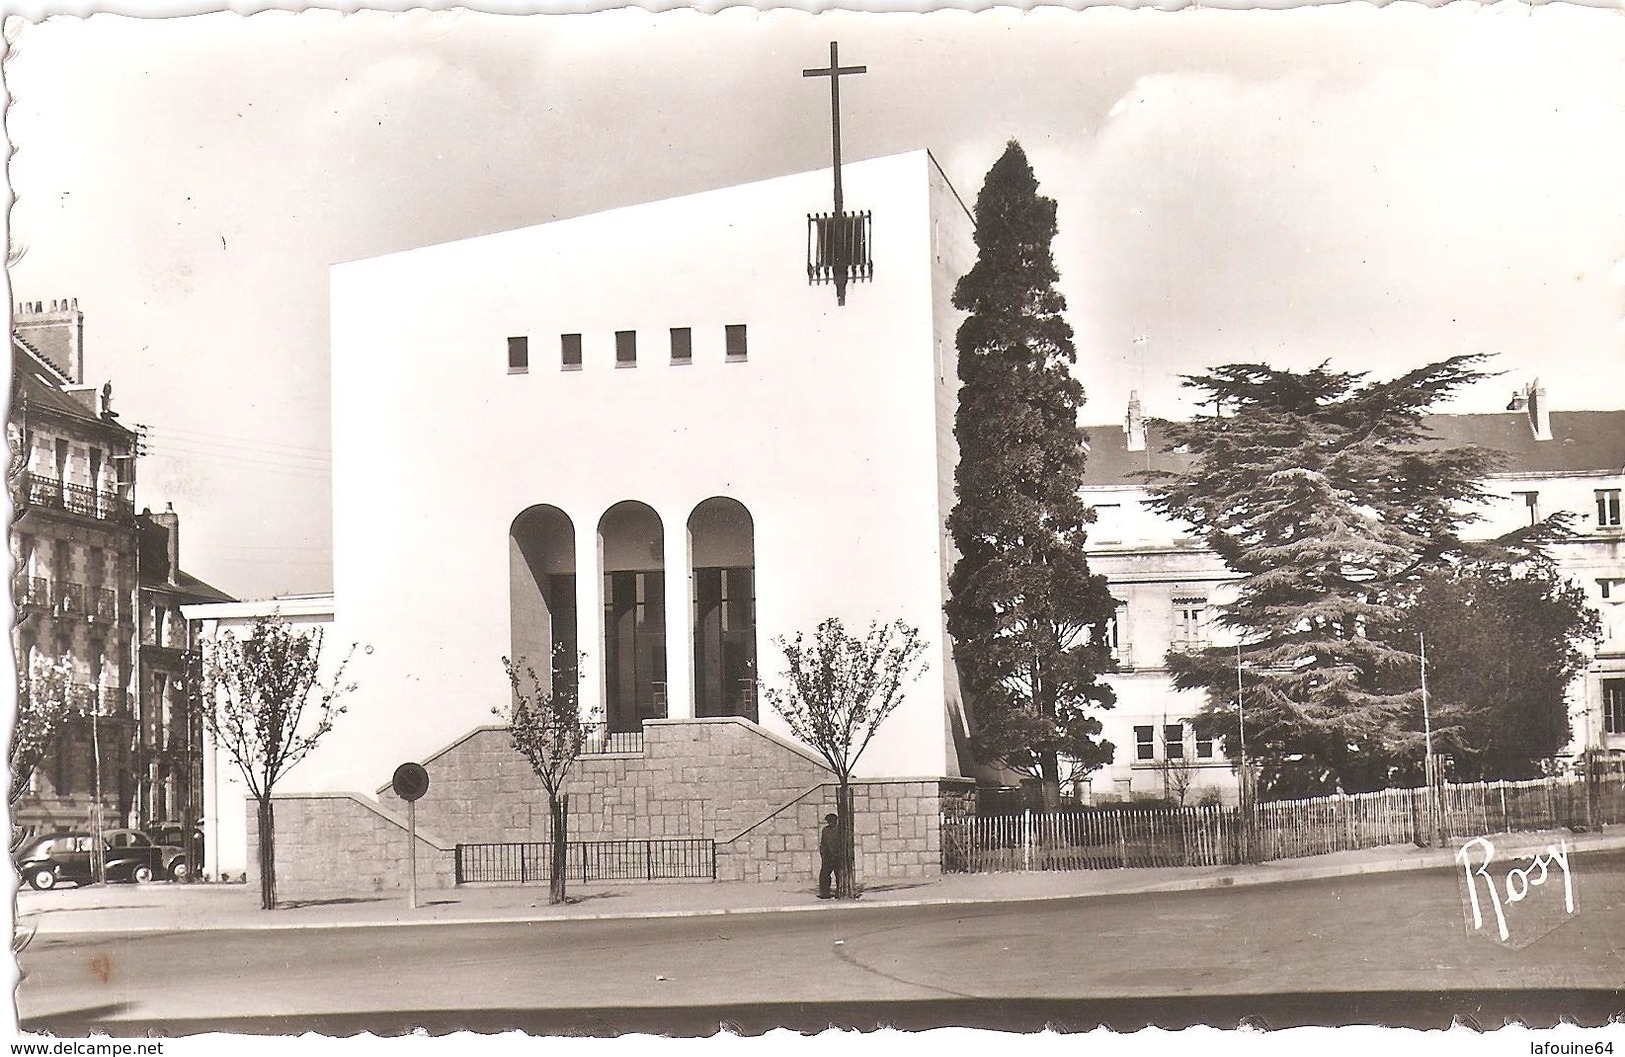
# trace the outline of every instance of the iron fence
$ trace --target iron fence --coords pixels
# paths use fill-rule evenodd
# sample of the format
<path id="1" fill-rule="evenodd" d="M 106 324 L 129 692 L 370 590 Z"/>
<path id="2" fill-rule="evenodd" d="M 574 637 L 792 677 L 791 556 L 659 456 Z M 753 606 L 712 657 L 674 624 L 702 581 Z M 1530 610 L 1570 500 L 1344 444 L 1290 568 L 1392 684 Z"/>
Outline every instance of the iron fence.
<path id="1" fill-rule="evenodd" d="M 714 880 L 716 875 L 715 843 L 707 838 L 566 842 L 566 880 L 584 883 L 598 881 Z M 551 882 L 553 846 L 548 842 L 458 844 L 455 849 L 455 879 L 457 884 L 491 882 L 544 883 Z"/>
<path id="2" fill-rule="evenodd" d="M 1625 775 L 1600 772 L 1587 778 L 1548 778 L 1529 781 L 1447 784 L 1435 789 L 1402 789 L 1257 804 L 1249 813 L 1234 807 L 1102 807 L 995 815 L 942 815 L 942 868 L 954 872 L 1069 870 L 1166 866 L 1215 866 L 1307 856 L 1409 843 L 1426 846 L 1482 835 L 1567 828 L 1578 830 L 1625 823 Z"/>

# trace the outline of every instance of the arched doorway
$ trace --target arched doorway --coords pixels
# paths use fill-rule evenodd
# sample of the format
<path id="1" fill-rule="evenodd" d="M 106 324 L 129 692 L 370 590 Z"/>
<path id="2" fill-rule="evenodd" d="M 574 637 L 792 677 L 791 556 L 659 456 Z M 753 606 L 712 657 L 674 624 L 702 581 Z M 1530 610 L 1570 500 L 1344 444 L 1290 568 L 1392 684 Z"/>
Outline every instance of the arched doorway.
<path id="1" fill-rule="evenodd" d="M 599 522 L 598 535 L 603 584 L 606 722 L 610 733 L 639 731 L 643 720 L 667 716 L 666 596 L 663 525 L 657 513 L 644 503 L 626 500 L 608 509 Z"/>
<path id="2" fill-rule="evenodd" d="M 742 504 L 727 497 L 714 497 L 699 504 L 689 516 L 688 528 L 693 570 L 693 633 L 695 716 L 741 716 L 755 721 L 758 717 L 753 518 Z"/>
<path id="3" fill-rule="evenodd" d="M 510 527 L 510 657 L 516 665 L 530 664 L 548 685 L 578 689 L 578 640 L 575 535 L 572 520 L 558 507 L 536 504 L 516 516 Z"/>

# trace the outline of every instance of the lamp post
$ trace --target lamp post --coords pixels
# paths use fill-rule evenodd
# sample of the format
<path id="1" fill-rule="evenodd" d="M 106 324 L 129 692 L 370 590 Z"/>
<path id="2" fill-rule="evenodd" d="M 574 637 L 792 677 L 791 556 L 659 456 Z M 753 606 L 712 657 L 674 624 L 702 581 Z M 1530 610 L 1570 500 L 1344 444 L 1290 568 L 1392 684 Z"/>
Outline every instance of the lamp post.
<path id="1" fill-rule="evenodd" d="M 1424 779 L 1427 789 L 1427 803 L 1431 819 L 1430 834 L 1442 848 L 1444 842 L 1442 808 L 1438 795 L 1437 769 L 1432 748 L 1430 715 L 1429 711 L 1426 672 L 1426 657 L 1425 634 L 1419 632 L 1420 660 L 1420 679 L 1424 728 Z"/>
<path id="2" fill-rule="evenodd" d="M 1243 829 L 1243 861 L 1251 861 L 1253 857 L 1254 839 L 1254 815 L 1251 791 L 1252 782 L 1246 754 L 1245 731 L 1245 715 L 1243 699 L 1243 675 L 1242 646 L 1239 640 L 1236 646 L 1237 704 L 1238 720 L 1241 780 L 1240 787 L 1240 805 Z"/>

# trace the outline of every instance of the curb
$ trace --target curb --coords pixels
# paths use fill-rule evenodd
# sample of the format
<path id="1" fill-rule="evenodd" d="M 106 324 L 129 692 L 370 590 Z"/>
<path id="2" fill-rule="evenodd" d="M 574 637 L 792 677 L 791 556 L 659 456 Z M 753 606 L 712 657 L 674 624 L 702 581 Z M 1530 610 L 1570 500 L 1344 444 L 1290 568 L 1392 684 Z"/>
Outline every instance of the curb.
<path id="1" fill-rule="evenodd" d="M 1237 888 L 1377 874 L 1453 868 L 1454 854 L 1439 850 L 1415 859 L 1273 868 L 1266 863 L 1238 872 L 1175 880 L 1116 890 L 1036 895 L 1023 894 L 780 905 L 776 906 L 628 912 L 573 915 L 543 912 L 527 915 L 464 916 L 430 919 L 397 919 L 374 921 L 258 921 L 158 925 L 41 927 L 50 911 L 42 911 L 33 936 L 145 935 L 190 932 L 335 930 L 484 925 L 517 925 L 695 918 L 907 908 L 1049 902 Z M 1574 852 L 1625 850 L 1625 834 L 1580 841 L 1570 845 Z M 22 927 L 25 920 L 19 917 L 15 926 Z"/>

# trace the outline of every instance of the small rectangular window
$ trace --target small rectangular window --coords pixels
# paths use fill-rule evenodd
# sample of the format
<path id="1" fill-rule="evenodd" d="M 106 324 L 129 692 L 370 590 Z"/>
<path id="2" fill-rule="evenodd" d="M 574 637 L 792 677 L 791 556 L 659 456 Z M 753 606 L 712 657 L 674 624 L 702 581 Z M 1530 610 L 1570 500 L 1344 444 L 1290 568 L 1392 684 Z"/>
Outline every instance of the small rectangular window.
<path id="1" fill-rule="evenodd" d="M 1134 727 L 1136 746 L 1136 759 L 1140 761 L 1149 761 L 1155 759 L 1154 728 L 1148 725 Z"/>
<path id="2" fill-rule="evenodd" d="M 578 370 L 582 368 L 582 336 L 578 333 L 569 333 L 561 335 L 561 365 L 564 370 Z"/>
<path id="3" fill-rule="evenodd" d="M 636 350 L 636 331 L 617 331 L 615 336 L 616 344 L 616 367 L 635 366 L 637 357 Z"/>
<path id="4" fill-rule="evenodd" d="M 1196 755 L 1198 759 L 1212 759 L 1214 755 L 1214 744 L 1213 739 L 1198 732 L 1195 736 Z"/>
<path id="5" fill-rule="evenodd" d="M 1598 586 L 1601 599 L 1605 601 L 1625 602 L 1625 579 L 1613 578 L 1601 578 L 1596 581 Z"/>
<path id="6" fill-rule="evenodd" d="M 1183 724 L 1165 724 L 1163 730 L 1166 760 L 1184 760 L 1184 729 Z"/>
<path id="7" fill-rule="evenodd" d="M 726 361 L 744 361 L 747 357 L 747 345 L 746 326 L 742 324 L 726 325 Z"/>
<path id="8" fill-rule="evenodd" d="M 1621 490 L 1617 489 L 1597 490 L 1595 494 L 1597 510 L 1597 525 L 1604 527 L 1617 527 L 1622 524 L 1621 515 Z"/>
<path id="9" fill-rule="evenodd" d="M 508 372 L 512 374 L 528 372 L 528 336 L 509 336 L 508 341 Z"/>
<path id="10" fill-rule="evenodd" d="M 692 335 L 691 328 L 685 327 L 672 327 L 670 332 L 671 364 L 687 364 L 692 362 Z"/>

